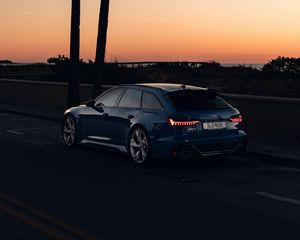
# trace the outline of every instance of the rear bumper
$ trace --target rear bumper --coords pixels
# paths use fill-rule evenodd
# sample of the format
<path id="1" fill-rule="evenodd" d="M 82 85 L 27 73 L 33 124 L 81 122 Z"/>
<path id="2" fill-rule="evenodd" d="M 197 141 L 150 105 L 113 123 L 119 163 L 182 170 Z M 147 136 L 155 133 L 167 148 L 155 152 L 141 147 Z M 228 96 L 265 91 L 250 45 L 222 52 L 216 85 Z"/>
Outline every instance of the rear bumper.
<path id="1" fill-rule="evenodd" d="M 173 139 L 169 139 L 169 141 L 161 141 L 154 143 L 153 154 L 158 157 L 163 157 L 167 156 L 176 157 L 186 158 L 193 157 L 205 157 L 230 154 L 232 153 L 246 150 L 248 142 L 246 133 L 240 130 L 238 134 L 234 135 L 222 136 L 209 137 L 196 139 L 181 139 L 177 140 Z"/>
<path id="2" fill-rule="evenodd" d="M 205 145 L 185 144 L 176 146 L 171 153 L 171 156 L 184 158 L 195 157 L 197 156 L 202 157 L 206 157 L 222 155 L 227 155 L 235 152 L 244 151 L 247 147 L 247 140 L 243 140 L 245 141 L 234 142 L 229 144 L 225 143 L 223 144 L 227 147 L 224 147 L 220 146 L 224 143 L 222 143 L 210 145 L 209 144 Z"/>

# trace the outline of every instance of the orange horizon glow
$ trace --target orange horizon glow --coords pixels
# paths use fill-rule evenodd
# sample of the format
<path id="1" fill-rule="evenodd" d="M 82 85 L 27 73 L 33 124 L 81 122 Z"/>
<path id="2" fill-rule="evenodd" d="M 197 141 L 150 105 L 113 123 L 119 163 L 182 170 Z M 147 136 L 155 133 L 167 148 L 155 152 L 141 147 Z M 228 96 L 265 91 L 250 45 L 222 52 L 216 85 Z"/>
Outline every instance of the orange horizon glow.
<path id="1" fill-rule="evenodd" d="M 202 0 L 158 0 L 154 1 L 142 0 L 111 0 L 106 61 L 210 61 L 214 60 L 223 63 L 265 63 L 278 56 L 300 57 L 300 12 L 300 0 L 263 0 L 216 0 L 212 1 Z M 1 3 L 0 16 L 1 37 L 0 42 L 0 59 L 7 59 L 19 62 L 45 62 L 49 57 L 53 57 L 59 54 L 69 55 L 70 15 L 71 0 L 12 0 Z M 98 17 L 100 0 L 82 0 L 81 29 L 81 58 L 94 60 L 96 43 Z"/>

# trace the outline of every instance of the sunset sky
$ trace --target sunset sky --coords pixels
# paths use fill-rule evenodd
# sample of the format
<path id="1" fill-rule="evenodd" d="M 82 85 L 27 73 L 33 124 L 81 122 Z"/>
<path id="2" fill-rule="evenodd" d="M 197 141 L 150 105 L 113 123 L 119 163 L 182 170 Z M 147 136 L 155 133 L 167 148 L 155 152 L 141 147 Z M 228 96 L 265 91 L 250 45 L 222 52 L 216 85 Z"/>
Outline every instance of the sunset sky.
<path id="1" fill-rule="evenodd" d="M 224 63 L 264 63 L 280 55 L 287 56 L 300 57 L 300 0 L 111 0 L 111 1 L 106 61 L 133 61 L 205 61 L 214 60 Z M 0 7 L 0 59 L 8 59 L 20 62 L 45 62 L 48 57 L 60 54 L 69 55 L 70 15 L 71 0 L 1 0 Z M 100 0 L 81 0 L 82 11 L 81 38 L 81 58 L 94 60 Z"/>

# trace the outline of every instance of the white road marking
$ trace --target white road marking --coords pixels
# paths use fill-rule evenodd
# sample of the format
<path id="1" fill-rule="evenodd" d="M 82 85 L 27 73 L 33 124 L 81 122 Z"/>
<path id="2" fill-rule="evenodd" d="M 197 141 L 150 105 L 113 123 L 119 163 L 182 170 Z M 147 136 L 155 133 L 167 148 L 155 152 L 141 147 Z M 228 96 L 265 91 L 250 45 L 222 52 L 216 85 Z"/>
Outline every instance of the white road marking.
<path id="1" fill-rule="evenodd" d="M 255 194 L 268 198 L 280 201 L 289 203 L 300 206 L 300 201 L 298 200 L 293 199 L 277 195 L 266 192 L 256 192 Z"/>
<path id="2" fill-rule="evenodd" d="M 24 135 L 24 133 L 18 131 L 12 130 L 6 130 L 7 133 L 9 133 L 17 135 Z"/>
<path id="3" fill-rule="evenodd" d="M 286 172 L 300 172 L 300 169 L 287 167 L 264 167 L 260 168 L 246 168 L 250 170 L 265 171 L 271 171 Z"/>
<path id="4" fill-rule="evenodd" d="M 32 119 L 22 118 L 13 118 L 5 119 L 1 118 L 0 121 L 5 121 L 3 122 L 10 121 L 8 122 L 15 121 L 23 121 L 21 122 L 26 121 L 32 121 Z"/>
<path id="5" fill-rule="evenodd" d="M 52 126 L 47 126 L 32 128 L 25 128 L 13 129 L 9 129 L 5 131 L 8 133 L 9 133 L 17 135 L 23 135 L 25 134 L 21 131 L 30 131 L 34 130 L 49 129 L 60 129 L 58 128 L 60 127 L 56 126 L 50 125 Z"/>
<path id="6" fill-rule="evenodd" d="M 52 144 L 51 143 L 46 141 L 38 140 L 25 140 L 23 141 L 29 143 L 39 146 L 44 146 Z"/>
<path id="7" fill-rule="evenodd" d="M 33 130 L 48 129 L 52 129 L 59 128 L 61 127 L 50 125 L 52 126 L 46 126 L 31 128 L 26 128 L 12 129 L 9 131 L 28 131 Z"/>

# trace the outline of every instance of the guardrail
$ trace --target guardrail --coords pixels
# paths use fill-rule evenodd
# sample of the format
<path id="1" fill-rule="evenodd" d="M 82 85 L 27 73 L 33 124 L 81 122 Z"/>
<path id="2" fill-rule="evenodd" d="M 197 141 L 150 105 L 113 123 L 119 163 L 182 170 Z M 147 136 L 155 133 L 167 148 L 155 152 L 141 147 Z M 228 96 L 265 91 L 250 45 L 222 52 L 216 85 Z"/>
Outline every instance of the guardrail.
<path id="1" fill-rule="evenodd" d="M 223 93 L 223 96 L 234 106 L 240 110 L 244 117 L 244 126 L 250 137 L 259 140 L 263 140 L 267 139 L 270 143 L 283 143 L 300 144 L 300 99 L 248 95 L 228 94 Z M 64 109 L 66 101 L 67 91 L 67 83 L 17 80 L 5 79 L 0 79 L 0 103 L 29 105 L 55 109 Z M 81 102 L 85 102 L 91 99 L 92 95 L 92 84 L 80 84 L 80 88 Z M 104 85 L 105 88 L 114 87 L 111 85 Z"/>

